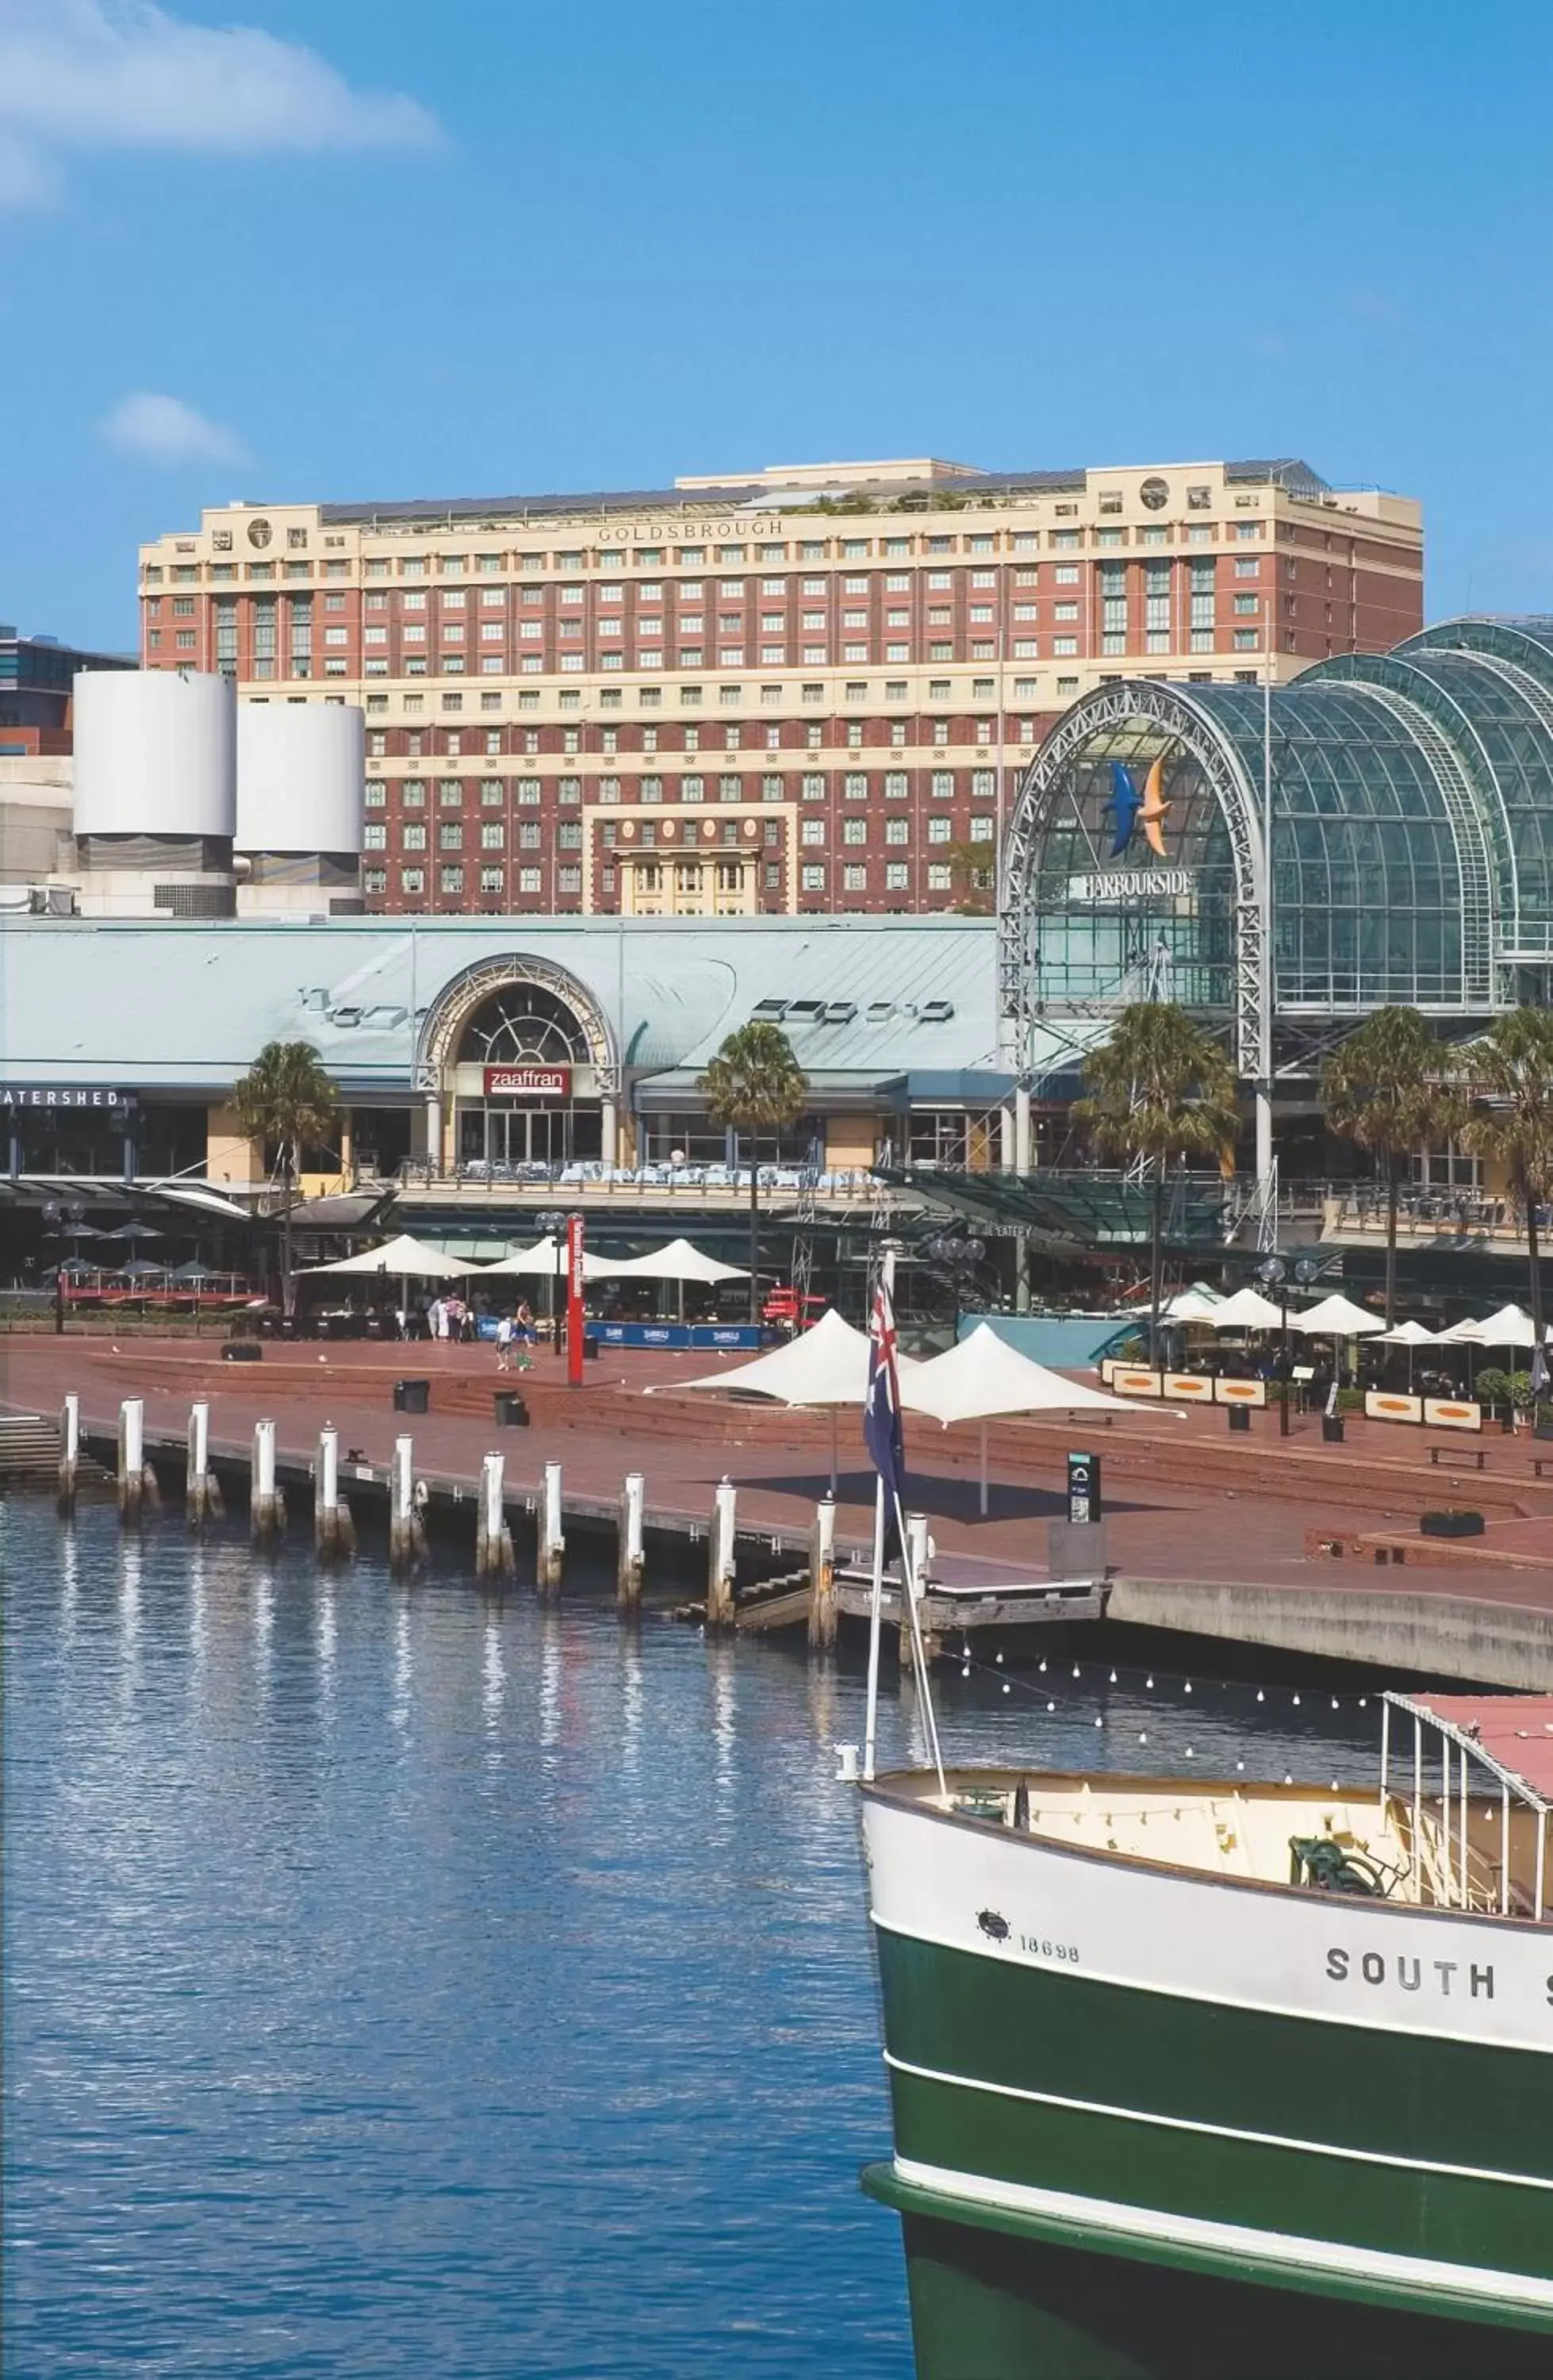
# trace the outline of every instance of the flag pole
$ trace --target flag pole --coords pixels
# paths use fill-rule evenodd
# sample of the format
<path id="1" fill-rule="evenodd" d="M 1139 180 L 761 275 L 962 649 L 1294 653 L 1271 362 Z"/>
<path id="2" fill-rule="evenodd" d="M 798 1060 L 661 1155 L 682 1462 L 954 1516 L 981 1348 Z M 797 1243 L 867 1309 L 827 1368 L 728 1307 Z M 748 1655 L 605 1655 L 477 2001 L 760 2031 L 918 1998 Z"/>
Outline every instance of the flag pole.
<path id="1" fill-rule="evenodd" d="M 916 1672 L 921 1696 L 928 1746 L 940 1794 L 947 1798 L 947 1789 L 917 1607 L 916 1584 L 912 1566 L 910 1546 L 900 1498 L 895 1495 L 893 1502 L 901 1552 L 902 1592 L 908 1615 Z"/>
<path id="2" fill-rule="evenodd" d="M 881 1633 L 885 1527 L 885 1486 L 881 1475 L 876 1481 L 866 1723 L 863 1766 L 863 1780 L 872 1782 L 875 1773 L 880 1660 Z"/>

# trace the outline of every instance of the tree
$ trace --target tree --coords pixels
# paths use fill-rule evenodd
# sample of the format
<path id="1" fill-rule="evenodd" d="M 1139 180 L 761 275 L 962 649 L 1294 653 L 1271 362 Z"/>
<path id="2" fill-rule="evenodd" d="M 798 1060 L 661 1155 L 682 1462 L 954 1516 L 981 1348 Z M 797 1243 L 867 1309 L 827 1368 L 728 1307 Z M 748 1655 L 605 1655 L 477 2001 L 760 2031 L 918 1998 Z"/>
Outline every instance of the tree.
<path id="1" fill-rule="evenodd" d="M 698 1082 L 713 1122 L 736 1132 L 742 1144 L 747 1137 L 750 1166 L 749 1244 L 749 1309 L 751 1321 L 758 1321 L 760 1306 L 758 1274 L 759 1244 L 758 1144 L 761 1131 L 773 1135 L 792 1125 L 806 1110 L 810 1087 L 785 1035 L 773 1023 L 751 1022 L 727 1037 Z"/>
<path id="2" fill-rule="evenodd" d="M 1172 1003 L 1139 1002 L 1120 1012 L 1108 1042 L 1091 1052 L 1086 1062 L 1086 1097 L 1074 1104 L 1074 1116 L 1100 1153 L 1144 1160 L 1152 1168 L 1150 1346 L 1153 1361 L 1159 1361 L 1164 1180 L 1171 1160 L 1196 1154 L 1231 1166 L 1239 1127 L 1234 1068 L 1218 1042 Z"/>
<path id="3" fill-rule="evenodd" d="M 1526 1220 L 1531 1306 L 1537 1345 L 1543 1345 L 1545 1328 L 1540 1266 L 1538 1208 L 1553 1198 L 1553 1011 L 1523 1007 L 1498 1017 L 1483 1036 L 1459 1052 L 1460 1074 L 1468 1107 L 1459 1135 L 1468 1150 L 1502 1167 L 1511 1195 L 1522 1208 Z"/>
<path id="4" fill-rule="evenodd" d="M 1338 1048 L 1322 1071 L 1322 1096 L 1329 1127 L 1371 1155 L 1385 1182 L 1387 1194 L 1387 1246 L 1385 1281 L 1385 1318 L 1388 1330 L 1395 1325 L 1398 1216 L 1401 1171 L 1410 1154 L 1449 1133 L 1459 1112 L 1450 1082 L 1448 1060 L 1433 1029 L 1413 1007 L 1389 1006 L 1377 1010 Z"/>
<path id="5" fill-rule="evenodd" d="M 951 844 L 942 854 L 952 871 L 952 882 L 960 895 L 953 905 L 957 914 L 967 916 L 990 916 L 993 907 L 996 870 L 996 850 L 992 842 Z"/>
<path id="6" fill-rule="evenodd" d="M 231 1103 L 242 1132 L 263 1147 L 277 1145 L 283 1199 L 283 1305 L 289 1313 L 293 1303 L 292 1256 L 292 1195 L 303 1147 L 322 1141 L 332 1129 L 337 1111 L 334 1088 L 315 1049 L 306 1041 L 272 1042 L 262 1048 L 249 1072 L 235 1087 Z"/>

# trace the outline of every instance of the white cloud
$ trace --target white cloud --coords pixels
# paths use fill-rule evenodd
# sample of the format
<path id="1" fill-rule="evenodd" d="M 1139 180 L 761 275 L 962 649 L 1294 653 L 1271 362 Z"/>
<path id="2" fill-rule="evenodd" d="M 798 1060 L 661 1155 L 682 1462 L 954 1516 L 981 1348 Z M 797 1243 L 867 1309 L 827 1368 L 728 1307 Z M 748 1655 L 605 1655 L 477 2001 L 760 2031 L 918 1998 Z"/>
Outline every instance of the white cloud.
<path id="1" fill-rule="evenodd" d="M 243 466 L 249 458 L 242 441 L 232 431 L 210 420 L 179 399 L 161 394 L 140 392 L 125 396 L 103 424 L 103 436 L 119 451 L 169 468 L 200 461 Z"/>
<path id="2" fill-rule="evenodd" d="M 60 155 L 71 152 L 140 150 L 223 156 L 425 146 L 440 138 L 436 119 L 407 95 L 356 91 L 318 53 L 249 27 L 218 28 L 187 23 L 147 0 L 0 0 L 0 204 L 43 204 L 58 193 Z"/>

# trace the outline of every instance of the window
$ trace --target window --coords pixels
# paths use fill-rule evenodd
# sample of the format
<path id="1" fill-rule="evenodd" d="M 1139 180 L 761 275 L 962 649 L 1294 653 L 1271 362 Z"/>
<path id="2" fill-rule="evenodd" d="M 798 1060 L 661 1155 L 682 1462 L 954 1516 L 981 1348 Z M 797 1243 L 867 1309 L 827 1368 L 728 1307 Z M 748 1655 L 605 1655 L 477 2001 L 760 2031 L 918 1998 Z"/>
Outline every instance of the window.
<path id="1" fill-rule="evenodd" d="M 848 845 L 864 845 L 867 840 L 867 823 L 866 819 L 856 818 L 846 818 L 843 822 L 843 843 Z"/>
<path id="2" fill-rule="evenodd" d="M 385 822 L 368 820 L 363 827 L 364 847 L 369 850 L 384 850 L 387 845 L 387 827 Z"/>
<path id="3" fill-rule="evenodd" d="M 504 870 L 499 867 L 482 867 L 479 871 L 479 890 L 483 894 L 501 893 L 504 889 Z"/>
<path id="4" fill-rule="evenodd" d="M 1236 556 L 1234 562 L 1234 576 L 1238 578 L 1256 578 L 1259 574 L 1259 557 L 1254 556 L 1247 557 Z"/>
<path id="5" fill-rule="evenodd" d="M 679 798 L 682 804 L 699 805 L 705 800 L 705 780 L 700 774 L 690 774 L 680 779 Z M 658 785 L 661 781 L 655 779 L 643 779 L 642 783 L 642 799 L 646 801 L 658 797 L 647 792 L 649 784 Z"/>
<path id="6" fill-rule="evenodd" d="M 803 819 L 801 825 L 801 841 L 806 846 L 822 845 L 826 841 L 825 820 L 818 816 Z"/>
<path id="7" fill-rule="evenodd" d="M 1233 610 L 1236 614 L 1255 616 L 1258 613 L 1260 607 L 1259 600 L 1256 596 L 1237 594 L 1233 599 Z"/>
<path id="8" fill-rule="evenodd" d="M 885 844 L 899 845 L 908 844 L 910 837 L 910 821 L 904 819 L 890 819 L 885 821 Z"/>
<path id="9" fill-rule="evenodd" d="M 404 867 L 400 872 L 401 890 L 406 893 L 419 894 L 424 892 L 424 870 L 420 866 Z"/>
<path id="10" fill-rule="evenodd" d="M 1052 645 L 1053 657 L 1061 657 L 1077 655 L 1077 641 L 1075 638 L 1068 636 L 1054 638 Z"/>
<path id="11" fill-rule="evenodd" d="M 864 892 L 867 888 L 867 865 L 853 863 L 843 868 L 843 890 L 854 892 Z"/>
<path id="12" fill-rule="evenodd" d="M 1241 521 L 1234 525 L 1235 537 L 1239 540 L 1249 540 L 1261 538 L 1263 534 L 1263 524 L 1259 521 Z"/>
<path id="13" fill-rule="evenodd" d="M 520 892 L 526 894 L 539 894 L 542 888 L 542 871 L 537 867 L 523 867 L 518 869 L 518 884 Z"/>
<path id="14" fill-rule="evenodd" d="M 402 821 L 401 838 L 402 847 L 407 850 L 424 850 L 427 846 L 427 830 L 423 821 Z"/>
<path id="15" fill-rule="evenodd" d="M 894 862 L 887 864 L 884 871 L 886 890 L 904 890 L 909 888 L 909 868 L 906 863 Z"/>
<path id="16" fill-rule="evenodd" d="M 949 800 L 954 798 L 954 779 L 952 771 L 933 771 L 930 780 L 930 793 L 933 799 Z"/>
<path id="17" fill-rule="evenodd" d="M 503 802 L 504 791 L 503 782 L 499 779 L 484 779 L 480 786 L 480 803 L 482 808 L 500 808 Z M 525 790 L 519 793 L 519 800 L 531 800 L 537 803 L 539 798 L 539 789 L 537 782 L 529 781 L 532 784 L 532 794 Z"/>
<path id="18" fill-rule="evenodd" d="M 538 850 L 541 844 L 541 828 L 538 821 L 519 821 L 517 829 L 517 843 L 519 849 Z"/>
<path id="19" fill-rule="evenodd" d="M 1188 511 L 1204 511 L 1211 508 L 1212 488 L 1205 485 L 1188 486 L 1186 493 L 1186 503 Z"/>
<path id="20" fill-rule="evenodd" d="M 719 779 L 719 800 L 723 803 L 735 803 L 743 800 L 743 779 L 735 775 L 724 775 Z"/>
<path id="21" fill-rule="evenodd" d="M 1238 650 L 1255 650 L 1259 643 L 1257 630 L 1236 628 L 1233 633 L 1233 648 Z"/>
<path id="22" fill-rule="evenodd" d="M 464 788 L 461 780 L 448 780 L 440 784 L 438 794 L 439 807 L 443 809 L 457 808 L 461 807 Z"/>
<path id="23" fill-rule="evenodd" d="M 580 849 L 582 843 L 582 823 L 580 820 L 570 819 L 559 820 L 556 831 L 557 848 L 576 850 Z"/>
<path id="24" fill-rule="evenodd" d="M 563 894 L 574 894 L 581 892 L 581 869 L 577 864 L 560 866 L 557 870 L 557 891 Z"/>
<path id="25" fill-rule="evenodd" d="M 969 821 L 969 839 L 974 842 L 990 842 L 995 840 L 995 822 L 991 817 L 984 815 L 974 815 Z"/>
<path id="26" fill-rule="evenodd" d="M 804 865 L 800 872 L 801 890 L 823 892 L 825 884 L 825 870 L 823 865 Z"/>
<path id="27" fill-rule="evenodd" d="M 440 869 L 439 882 L 441 890 L 446 893 L 461 893 L 464 889 L 464 869 L 461 864 L 444 865 Z"/>
<path id="28" fill-rule="evenodd" d="M 823 774 L 805 774 L 802 779 L 802 794 L 805 801 L 823 801 L 825 797 L 825 780 Z"/>
<path id="29" fill-rule="evenodd" d="M 843 779 L 843 795 L 848 800 L 866 800 L 867 796 L 867 778 L 865 772 L 848 772 Z"/>

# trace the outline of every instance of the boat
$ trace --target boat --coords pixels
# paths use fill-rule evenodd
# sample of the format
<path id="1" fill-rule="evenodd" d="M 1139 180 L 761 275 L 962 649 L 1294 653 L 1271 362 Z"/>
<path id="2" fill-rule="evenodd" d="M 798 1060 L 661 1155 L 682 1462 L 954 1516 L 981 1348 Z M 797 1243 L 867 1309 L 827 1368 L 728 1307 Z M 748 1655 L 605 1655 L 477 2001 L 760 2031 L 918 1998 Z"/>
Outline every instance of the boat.
<path id="1" fill-rule="evenodd" d="M 1263 2380 L 1553 2373 L 1553 1938 L 1548 1814 L 1553 1803 L 1553 1696 L 1383 1696 L 1379 1779 L 1350 1786 L 949 1767 L 881 1775 L 861 1783 L 863 1829 L 893 2121 L 893 2158 L 867 2169 L 863 2186 L 902 2217 L 918 2380 Z"/>

